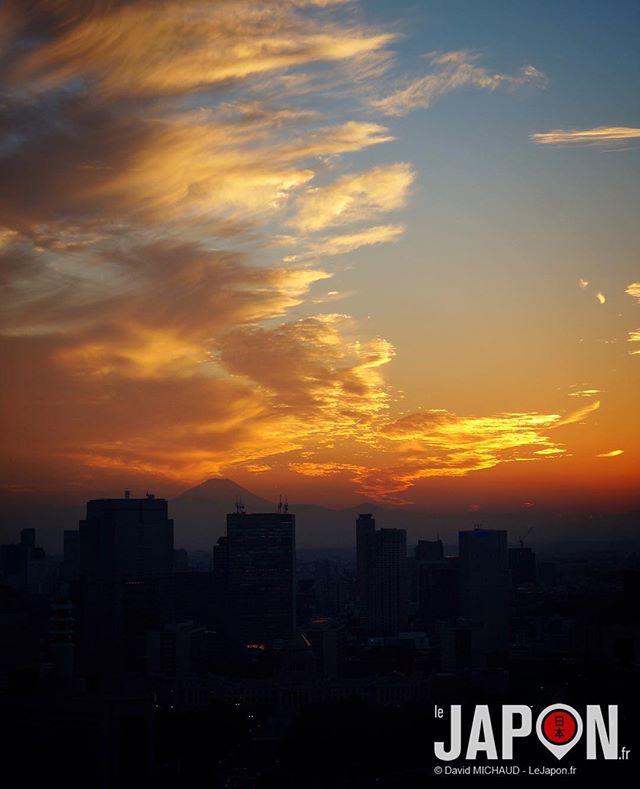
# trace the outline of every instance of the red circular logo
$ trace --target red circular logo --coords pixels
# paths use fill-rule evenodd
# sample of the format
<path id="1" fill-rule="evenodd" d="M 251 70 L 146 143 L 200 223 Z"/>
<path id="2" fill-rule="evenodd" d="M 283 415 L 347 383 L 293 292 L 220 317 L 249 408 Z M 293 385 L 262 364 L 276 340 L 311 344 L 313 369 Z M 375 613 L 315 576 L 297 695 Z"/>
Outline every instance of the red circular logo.
<path id="1" fill-rule="evenodd" d="M 562 708 L 550 710 L 542 721 L 542 731 L 546 740 L 552 744 L 563 745 L 572 741 L 576 735 L 577 731 L 577 723 L 573 714 Z"/>

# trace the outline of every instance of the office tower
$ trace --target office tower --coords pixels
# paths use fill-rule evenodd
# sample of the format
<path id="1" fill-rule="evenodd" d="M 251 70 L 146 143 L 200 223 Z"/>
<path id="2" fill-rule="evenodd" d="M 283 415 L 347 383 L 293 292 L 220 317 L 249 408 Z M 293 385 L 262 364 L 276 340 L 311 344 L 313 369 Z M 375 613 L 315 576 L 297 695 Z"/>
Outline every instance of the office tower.
<path id="1" fill-rule="evenodd" d="M 214 559 L 214 579 L 219 567 L 223 584 L 225 572 L 228 603 L 227 631 L 230 645 L 236 648 L 259 644 L 269 648 L 281 649 L 294 635 L 296 615 L 295 608 L 295 516 L 287 512 L 285 506 L 280 512 L 247 514 L 238 506 L 238 511 L 227 516 L 227 540 L 219 540 Z"/>
<path id="2" fill-rule="evenodd" d="M 212 572 L 201 572 L 190 571 L 186 572 L 174 572 L 172 579 L 173 601 L 173 613 L 176 622 L 193 621 L 195 625 L 211 627 L 216 625 L 215 616 L 217 603 L 214 591 L 214 577 Z"/>
<path id="3" fill-rule="evenodd" d="M 81 572 L 83 577 L 117 579 L 131 581 L 167 575 L 172 572 L 173 550 L 173 521 L 169 518 L 167 501 L 149 494 L 144 498 L 132 499 L 126 492 L 123 499 L 101 499 L 87 502 L 87 519 L 80 521 L 80 550 Z"/>
<path id="4" fill-rule="evenodd" d="M 297 580 L 296 609 L 296 618 L 298 626 L 302 626 L 307 625 L 317 612 L 317 608 L 315 590 L 315 580 L 312 578 L 302 578 Z"/>
<path id="5" fill-rule="evenodd" d="M 367 632 L 376 635 L 395 635 L 407 625 L 408 597 L 406 542 L 406 530 L 383 528 L 376 530 L 375 521 L 371 514 L 360 514 L 356 520 L 358 605 L 362 628 Z"/>
<path id="6" fill-rule="evenodd" d="M 146 638 L 146 658 L 147 672 L 151 675 L 170 677 L 183 677 L 201 672 L 204 666 L 205 628 L 196 626 L 190 621 L 183 621 L 166 625 L 160 630 L 153 630 L 148 632 Z"/>
<path id="7" fill-rule="evenodd" d="M 442 627 L 439 635 L 440 641 L 440 650 L 441 670 L 447 673 L 454 673 L 472 671 L 480 671 L 486 668 L 486 652 L 483 628 L 482 624 L 461 618 L 454 622 L 448 623 Z"/>
<path id="8" fill-rule="evenodd" d="M 457 558 L 444 558 L 440 560 L 425 560 L 417 562 L 418 613 L 424 625 L 430 633 L 434 632 L 437 624 L 453 620 L 457 617 L 459 608 L 459 575 Z"/>
<path id="9" fill-rule="evenodd" d="M 339 673 L 346 645 L 346 634 L 344 624 L 338 621 L 323 617 L 311 620 L 304 630 L 304 634 L 314 653 L 316 660 L 316 666 L 319 673 L 326 676 L 337 676 Z"/>
<path id="10" fill-rule="evenodd" d="M 530 548 L 522 546 L 509 549 L 509 567 L 511 572 L 512 586 L 514 590 L 520 587 L 533 587 L 536 583 L 536 557 L 534 551 Z"/>
<path id="11" fill-rule="evenodd" d="M 44 593 L 47 581 L 47 568 L 46 555 L 43 549 L 36 546 L 36 533 L 34 528 L 28 528 L 21 531 L 19 543 L 0 546 L 0 580 L 16 590 L 35 593 Z"/>
<path id="12" fill-rule="evenodd" d="M 415 551 L 415 559 L 422 562 L 427 561 L 433 562 L 444 561 L 444 550 L 442 541 L 438 539 L 434 541 L 422 540 L 418 541 Z"/>
<path id="13" fill-rule="evenodd" d="M 359 514 L 356 520 L 357 575 L 356 580 L 356 585 L 358 612 L 361 624 L 364 629 L 369 630 L 375 607 L 374 590 L 375 544 L 375 520 L 371 514 Z"/>
<path id="14" fill-rule="evenodd" d="M 75 623 L 71 601 L 58 596 L 51 605 L 51 616 L 49 622 L 49 655 L 51 662 L 51 677 L 58 681 L 69 682 L 73 679 L 74 669 Z"/>
<path id="15" fill-rule="evenodd" d="M 507 649 L 509 632 L 509 605 L 510 575 L 508 563 L 507 532 L 502 530 L 490 530 L 477 527 L 472 530 L 459 532 L 460 592 L 460 614 L 475 624 L 481 623 L 486 654 L 502 653 Z"/>
<path id="16" fill-rule="evenodd" d="M 228 541 L 227 536 L 221 536 L 213 549 L 213 591 L 214 605 L 212 623 L 223 642 L 227 643 L 229 639 L 230 616 L 229 607 L 229 574 Z"/>
<path id="17" fill-rule="evenodd" d="M 63 561 L 60 567 L 60 580 L 67 583 L 71 583 L 79 577 L 80 571 L 80 534 L 79 530 L 65 530 L 63 536 Z"/>
<path id="18" fill-rule="evenodd" d="M 149 494 L 143 499 L 132 499 L 127 492 L 123 499 L 102 499 L 88 502 L 86 518 L 80 522 L 80 592 L 82 603 L 82 652 L 88 670 L 143 670 L 145 658 L 146 630 L 163 626 L 171 618 L 170 589 L 173 554 L 173 521 L 168 518 L 167 501 Z"/>

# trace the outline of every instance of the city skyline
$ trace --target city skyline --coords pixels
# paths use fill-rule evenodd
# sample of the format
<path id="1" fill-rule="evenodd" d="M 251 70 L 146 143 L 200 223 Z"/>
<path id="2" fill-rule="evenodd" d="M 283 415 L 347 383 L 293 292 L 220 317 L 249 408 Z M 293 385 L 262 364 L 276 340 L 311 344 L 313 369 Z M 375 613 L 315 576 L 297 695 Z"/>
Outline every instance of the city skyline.
<path id="1" fill-rule="evenodd" d="M 506 529 L 466 528 L 457 533 L 457 556 L 439 538 L 408 547 L 406 530 L 377 525 L 371 513 L 352 514 L 350 533 L 356 554 L 297 553 L 296 517 L 285 501 L 265 512 L 248 513 L 240 500 L 226 518 L 226 534 L 207 552 L 176 549 L 167 500 L 148 493 L 140 499 L 127 490 L 121 498 L 90 500 L 76 530 L 64 532 L 64 557 L 47 555 L 34 528 L 20 529 L 17 542 L 0 544 L 0 617 L 4 636 L 0 659 L 0 706 L 9 722 L 3 755 L 26 786 L 41 785 L 49 773 L 64 770 L 68 786 L 141 786 L 196 785 L 205 773 L 214 786 L 261 787 L 340 784 L 346 787 L 419 787 L 446 762 L 465 776 L 469 761 L 483 773 L 547 774 L 565 740 L 565 712 L 599 734 L 600 752 L 590 734 L 572 756 L 568 774 L 588 773 L 623 781 L 630 773 L 637 728 L 633 714 L 638 662 L 638 542 L 608 540 L 605 547 L 579 539 L 567 553 L 560 542 L 533 550 L 521 533 L 518 547 L 510 547 Z M 503 764 L 487 727 L 483 739 L 474 739 L 475 721 L 501 708 L 519 716 L 522 724 L 501 751 Z M 466 753 L 453 731 L 475 709 Z M 532 706 L 542 710 L 544 737 L 532 738 Z M 450 729 L 451 753 L 443 753 L 442 731 Z M 512 759 L 517 748 L 518 758 L 536 760 L 525 771 Z M 311 753 L 324 756 L 310 773 Z M 440 719 L 448 707 L 452 725 Z"/>
<path id="2" fill-rule="evenodd" d="M 339 507 L 370 500 L 383 506 L 446 511 L 512 510 L 624 512 L 638 508 L 640 279 L 637 251 L 640 118 L 636 106 L 640 57 L 630 34 L 640 16 L 634 3 L 542 3 L 402 2 L 389 7 L 375 0 L 281 0 L 261 6 L 238 0 L 215 6 L 202 2 L 43 2 L 7 2 L 0 13 L 3 35 L 0 158 L 2 165 L 0 247 L 4 294 L 0 341 L 3 369 L 2 493 L 14 509 L 57 496 L 77 500 L 134 487 L 171 498 L 208 478 L 228 477 L 270 501 L 282 490 L 293 500 Z"/>

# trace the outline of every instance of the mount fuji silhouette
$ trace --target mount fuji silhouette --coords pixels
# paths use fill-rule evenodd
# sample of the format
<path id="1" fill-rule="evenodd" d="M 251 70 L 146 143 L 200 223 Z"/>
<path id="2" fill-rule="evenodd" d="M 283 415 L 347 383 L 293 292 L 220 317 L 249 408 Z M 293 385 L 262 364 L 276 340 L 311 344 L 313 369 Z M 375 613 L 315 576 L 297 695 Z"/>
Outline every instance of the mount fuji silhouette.
<path id="1" fill-rule="evenodd" d="M 226 515 L 235 511 L 236 500 L 241 500 L 246 512 L 275 512 L 278 504 L 260 497 L 227 478 L 211 478 L 199 485 L 184 492 L 169 502 L 169 512 L 174 521 L 175 547 L 196 548 L 211 547 L 226 530 Z M 365 502 L 354 507 L 343 509 L 332 509 L 315 504 L 289 503 L 289 511 L 296 515 L 296 535 L 298 547 L 344 547 L 355 546 L 355 519 L 358 512 L 370 512 L 377 516 L 388 512 L 377 503 Z"/>

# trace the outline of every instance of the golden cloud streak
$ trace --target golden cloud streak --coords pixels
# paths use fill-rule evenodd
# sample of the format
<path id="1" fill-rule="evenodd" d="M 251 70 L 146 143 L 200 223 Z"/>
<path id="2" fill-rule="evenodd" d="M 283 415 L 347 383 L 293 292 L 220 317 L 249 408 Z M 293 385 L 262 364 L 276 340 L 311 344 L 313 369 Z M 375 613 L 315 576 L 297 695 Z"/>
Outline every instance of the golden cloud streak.
<path id="1" fill-rule="evenodd" d="M 622 143 L 629 140 L 640 138 L 640 128 L 628 127 L 615 127 L 602 126 L 589 129 L 578 130 L 554 129 L 547 132 L 534 133 L 529 136 L 534 143 L 544 145 L 562 145 L 577 144 L 606 145 L 614 143 Z"/>
<path id="2" fill-rule="evenodd" d="M 626 289 L 625 293 L 629 295 L 633 298 L 640 304 L 640 282 L 631 283 Z"/>
<path id="3" fill-rule="evenodd" d="M 597 454 L 596 457 L 601 458 L 610 458 L 619 456 L 623 454 L 624 450 L 621 449 L 611 450 L 612 451 Z"/>
<path id="4" fill-rule="evenodd" d="M 93 82 L 99 92 L 108 96 L 150 96 L 179 94 L 316 62 L 346 60 L 379 50 L 394 40 L 393 34 L 370 32 L 358 28 L 318 21 L 295 12 L 305 6 L 327 6 L 335 3 L 271 1 L 265 4 L 236 0 L 212 3 L 199 0 L 174 1 L 159 4 L 148 1 L 112 7 L 106 5 L 92 13 L 69 19 L 52 41 L 25 55 L 14 66 L 11 73 L 14 82 L 28 83 L 40 90 L 47 90 L 71 80 L 85 79 Z"/>
<path id="5" fill-rule="evenodd" d="M 298 231 L 306 233 L 319 231 L 331 226 L 357 222 L 385 212 L 397 210 L 404 206 L 415 176 L 410 166 L 404 162 L 395 164 L 379 166 L 363 172 L 343 176 L 327 186 L 311 188 L 301 194 L 297 201 L 297 212 L 290 222 Z"/>
<path id="6" fill-rule="evenodd" d="M 570 397 L 591 397 L 602 392 L 598 389 L 589 388 L 591 389 L 583 389 L 574 391 L 568 393 Z"/>
<path id="7" fill-rule="evenodd" d="M 403 496 L 418 480 L 436 477 L 463 477 L 471 473 L 492 468 L 502 463 L 542 460 L 565 455 L 566 449 L 550 437 L 549 432 L 555 428 L 579 422 L 599 407 L 599 403 L 593 403 L 563 417 L 557 414 L 521 413 L 505 413 L 493 416 L 462 416 L 441 410 L 421 411 L 406 415 L 392 422 L 380 423 L 375 455 L 358 464 L 308 460 L 288 464 L 290 468 L 301 475 L 318 476 L 346 473 L 362 492 L 376 500 L 398 504 L 407 503 Z"/>
<path id="8" fill-rule="evenodd" d="M 362 247 L 371 246 L 397 241 L 405 231 L 404 225 L 379 225 L 349 234 L 333 236 L 311 244 L 311 246 L 302 254 L 285 256 L 285 262 L 293 262 L 305 257 L 329 256 L 346 254 Z"/>

